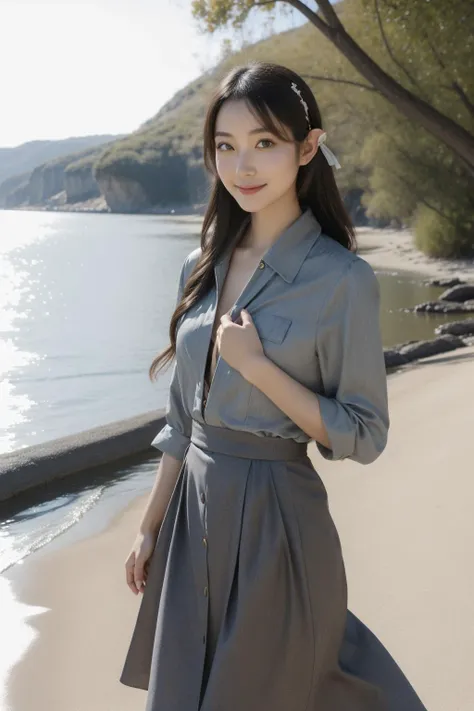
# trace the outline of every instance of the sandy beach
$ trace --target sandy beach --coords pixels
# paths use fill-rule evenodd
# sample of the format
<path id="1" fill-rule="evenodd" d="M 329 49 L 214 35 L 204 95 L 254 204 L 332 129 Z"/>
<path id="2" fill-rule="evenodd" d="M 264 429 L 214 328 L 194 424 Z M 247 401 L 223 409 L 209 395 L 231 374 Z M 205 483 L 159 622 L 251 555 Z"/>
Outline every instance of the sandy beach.
<path id="1" fill-rule="evenodd" d="M 430 711 L 469 711 L 474 703 L 470 658 L 474 642 L 472 618 L 472 593 L 474 589 L 474 569 L 471 564 L 473 533 L 471 504 L 473 483 L 471 446 L 474 391 L 474 347 L 423 360 L 388 379 L 392 422 L 388 447 L 375 463 L 366 467 L 350 461 L 331 463 L 321 458 L 312 442 L 309 449 L 312 460 L 328 488 L 331 510 L 341 536 L 349 584 L 349 607 L 369 625 L 394 655 Z M 146 693 L 120 684 L 118 679 L 140 600 L 126 588 L 123 565 L 136 530 L 145 499 L 140 497 L 115 519 L 105 532 L 52 553 L 42 550 L 6 573 L 22 603 L 49 608 L 29 621 L 40 634 L 13 671 L 7 688 L 7 709 L 17 711 L 136 711 L 144 707 Z"/>
<path id="2" fill-rule="evenodd" d="M 340 534 L 348 576 L 350 609 L 372 629 L 397 660 L 430 711 L 467 711 L 474 708 L 474 687 L 470 666 L 474 637 L 472 602 L 474 588 L 472 504 L 473 489 L 471 440 L 474 421 L 474 346 L 419 361 L 389 377 L 391 426 L 388 447 L 376 462 L 367 467 L 348 460 L 334 463 L 323 460 L 312 442 L 308 451 L 328 490 L 331 510 Z M 121 685 L 119 677 L 140 601 L 125 584 L 124 562 L 133 541 L 146 497 L 140 496 L 115 518 L 106 530 L 53 551 L 43 548 L 4 574 L 20 603 L 47 608 L 27 619 L 37 636 L 21 660 L 12 668 L 0 711 L 138 711 L 145 706 L 146 692 Z M 403 231 L 364 231 L 359 234 L 359 246 L 371 250 L 362 256 L 379 269 L 412 269 L 432 277 L 458 276 L 474 282 L 474 261 L 462 267 L 454 263 L 434 265 L 406 243 Z"/>
<path id="3" fill-rule="evenodd" d="M 474 284 L 474 258 L 455 259 L 437 259 L 426 256 L 414 246 L 412 234 L 409 229 L 378 229 L 360 226 L 357 230 L 357 239 L 358 245 L 362 252 L 361 256 L 374 266 L 393 272 L 401 270 L 418 272 L 428 279 L 449 278 L 458 278 Z"/>

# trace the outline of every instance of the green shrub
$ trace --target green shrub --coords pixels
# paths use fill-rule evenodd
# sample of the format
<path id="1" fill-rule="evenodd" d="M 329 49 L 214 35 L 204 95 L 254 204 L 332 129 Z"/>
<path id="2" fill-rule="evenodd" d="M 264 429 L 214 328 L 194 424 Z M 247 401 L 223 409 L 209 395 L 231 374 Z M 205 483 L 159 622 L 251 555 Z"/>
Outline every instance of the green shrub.
<path id="1" fill-rule="evenodd" d="M 415 243 L 418 248 L 426 254 L 433 257 L 451 258 L 470 257 L 474 256 L 474 220 L 472 214 L 461 214 L 445 216 L 424 205 L 419 205 L 415 213 L 413 227 Z"/>

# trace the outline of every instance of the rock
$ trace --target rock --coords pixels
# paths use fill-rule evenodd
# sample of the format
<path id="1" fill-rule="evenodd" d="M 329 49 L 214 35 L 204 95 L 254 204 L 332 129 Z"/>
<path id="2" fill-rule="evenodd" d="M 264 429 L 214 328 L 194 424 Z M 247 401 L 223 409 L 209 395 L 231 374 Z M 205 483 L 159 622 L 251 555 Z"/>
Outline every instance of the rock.
<path id="1" fill-rule="evenodd" d="M 403 348 L 410 345 L 417 343 L 419 343 L 419 340 L 409 340 L 409 341 L 397 344 L 395 347 L 396 348 L 398 352 Z"/>
<path id="2" fill-rule="evenodd" d="M 451 351 L 457 348 L 465 347 L 463 340 L 457 336 L 446 334 L 429 341 L 419 341 L 400 348 L 399 353 L 404 356 L 408 357 L 410 361 L 413 360 L 427 357 L 441 353 Z"/>
<path id="3" fill-rule="evenodd" d="M 400 354 L 397 350 L 393 349 L 384 350 L 385 366 L 387 368 L 397 367 L 408 363 L 411 361 L 404 355 Z"/>
<path id="4" fill-rule="evenodd" d="M 443 324 L 435 328 L 435 333 L 440 335 L 449 334 L 457 336 L 474 335 L 474 319 L 468 319 L 459 321 Z"/>
<path id="5" fill-rule="evenodd" d="M 469 300 L 474 300 L 474 285 L 464 285 L 460 286 L 456 286 L 445 291 L 439 296 L 439 301 L 460 302 L 465 302 Z"/>
<path id="6" fill-rule="evenodd" d="M 465 281 L 458 278 L 451 278 L 447 278 L 435 279 L 425 281 L 425 284 L 429 286 L 442 287 L 446 288 L 451 287 L 458 286 L 456 285 L 466 284 Z"/>
<path id="7" fill-rule="evenodd" d="M 466 347 L 467 343 L 457 335 L 446 334 L 429 341 L 410 341 L 404 344 L 400 344 L 391 349 L 384 350 L 384 355 L 386 368 L 395 367 L 409 363 L 419 359 L 454 350 L 458 348 Z"/>
<path id="8" fill-rule="evenodd" d="M 118 180 L 113 176 L 106 176 L 104 177 L 98 177 L 98 182 L 101 192 L 104 196 L 107 204 L 112 212 L 123 213 L 132 213 L 139 212 L 148 207 L 150 202 L 149 197 L 140 182 L 132 178 L 128 179 L 122 177 Z"/>
<path id="9" fill-rule="evenodd" d="M 465 303 L 459 303 L 439 300 L 441 301 L 432 301 L 423 303 L 407 309 L 408 311 L 419 312 L 448 313 L 474 313 L 474 300 L 463 302 Z"/>

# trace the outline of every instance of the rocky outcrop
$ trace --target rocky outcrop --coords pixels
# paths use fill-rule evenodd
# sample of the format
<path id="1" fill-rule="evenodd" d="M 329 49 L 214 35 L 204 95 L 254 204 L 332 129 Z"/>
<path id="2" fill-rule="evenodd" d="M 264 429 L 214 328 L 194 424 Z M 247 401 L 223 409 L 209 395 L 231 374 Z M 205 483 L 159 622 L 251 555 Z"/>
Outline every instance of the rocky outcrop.
<path id="1" fill-rule="evenodd" d="M 410 341 L 406 343 L 398 345 L 393 348 L 384 350 L 385 364 L 387 368 L 392 368 L 407 364 L 416 360 L 427 357 L 454 350 L 458 348 L 466 347 L 467 343 L 461 338 L 454 335 L 446 334 L 432 340 L 426 341 Z"/>
<path id="2" fill-rule="evenodd" d="M 64 185 L 67 197 L 67 203 L 75 203 L 85 201 L 93 198 L 100 197 L 101 194 L 99 186 L 96 181 L 93 174 L 92 165 L 82 167 L 74 168 L 69 167 L 65 170 L 64 177 Z"/>
<path id="3" fill-rule="evenodd" d="M 470 301 L 467 301 L 463 303 L 458 303 L 447 301 L 430 301 L 415 306 L 412 310 L 416 313 L 461 313 L 474 313 L 474 300 Z"/>
<path id="4" fill-rule="evenodd" d="M 96 179 L 100 190 L 111 212 L 118 213 L 162 212 L 189 210 L 198 211 L 198 206 L 206 200 L 208 183 L 202 163 L 194 161 L 192 155 L 168 155 L 166 153 L 156 160 L 154 166 L 137 168 L 127 175 L 125 170 L 117 174 L 103 167 L 96 171 Z"/>
<path id="5" fill-rule="evenodd" d="M 100 197 L 100 190 L 94 176 L 94 166 L 104 149 L 102 145 L 95 145 L 79 153 L 70 154 L 39 165 L 33 169 L 31 173 L 10 177 L 0 185 L 0 207 L 14 208 L 19 207 L 44 207 L 48 208 L 52 205 L 66 204 L 81 202 Z M 67 198 L 63 201 L 63 192 Z"/>
<path id="6" fill-rule="evenodd" d="M 101 192 L 105 199 L 108 206 L 112 212 L 127 213 L 132 213 L 139 212 L 147 208 L 150 202 L 148 197 L 143 187 L 138 181 L 110 176 L 98 177 L 98 184 Z"/>
<path id="7" fill-rule="evenodd" d="M 474 301 L 474 285 L 464 284 L 466 285 L 457 285 L 450 288 L 443 292 L 439 297 L 439 301 L 445 301 L 461 303 L 469 301 Z"/>
<path id="8" fill-rule="evenodd" d="M 465 320 L 453 322 L 441 325 L 435 328 L 435 333 L 439 335 L 449 334 L 459 336 L 474 336 L 474 319 L 465 319 Z"/>
<path id="9" fill-rule="evenodd" d="M 427 286 L 443 287 L 447 289 L 449 287 L 454 287 L 454 286 L 466 284 L 466 281 L 455 277 L 448 277 L 446 278 L 441 278 L 429 279 L 424 282 Z"/>
<path id="10" fill-rule="evenodd" d="M 435 280 L 430 280 L 427 284 L 431 286 L 450 286 L 436 299 L 438 300 L 425 302 L 408 309 L 416 313 L 474 313 L 474 284 L 469 284 L 462 280 L 453 277 L 453 279 Z"/>
<path id="11" fill-rule="evenodd" d="M 60 164 L 53 163 L 40 166 L 34 169 L 31 174 L 29 182 L 29 204 L 34 205 L 41 204 L 51 197 L 64 189 L 64 167 Z"/>

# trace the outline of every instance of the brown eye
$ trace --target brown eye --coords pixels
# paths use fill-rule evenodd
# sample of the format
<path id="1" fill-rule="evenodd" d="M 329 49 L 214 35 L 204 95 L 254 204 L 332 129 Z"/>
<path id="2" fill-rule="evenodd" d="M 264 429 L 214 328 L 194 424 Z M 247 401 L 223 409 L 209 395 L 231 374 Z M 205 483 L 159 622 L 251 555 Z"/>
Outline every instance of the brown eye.
<path id="1" fill-rule="evenodd" d="M 268 143 L 272 145 L 272 146 L 276 144 L 271 140 L 269 139 L 263 139 L 258 143 Z"/>

